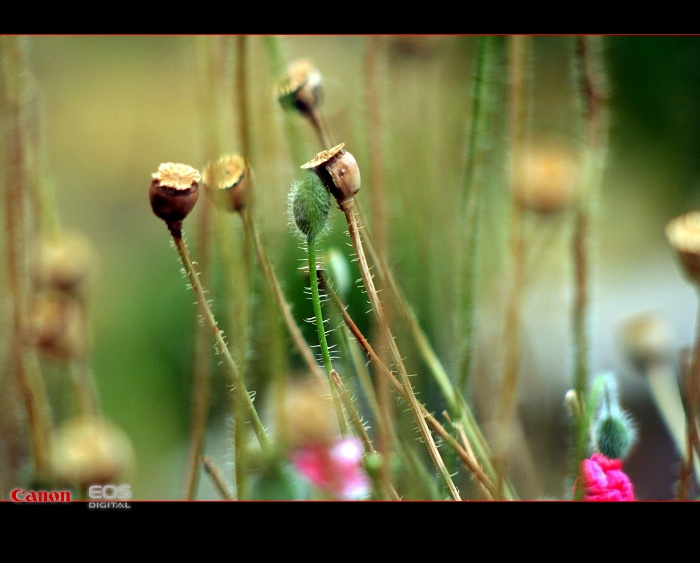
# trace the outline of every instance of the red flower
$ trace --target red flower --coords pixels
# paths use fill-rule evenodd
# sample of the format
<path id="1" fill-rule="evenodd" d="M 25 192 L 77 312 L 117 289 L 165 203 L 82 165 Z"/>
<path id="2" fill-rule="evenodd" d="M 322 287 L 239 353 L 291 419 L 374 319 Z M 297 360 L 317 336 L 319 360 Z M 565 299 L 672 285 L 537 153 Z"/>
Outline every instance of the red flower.
<path id="1" fill-rule="evenodd" d="M 349 437 L 330 445 L 317 445 L 298 447 L 291 454 L 292 465 L 307 479 L 316 486 L 328 492 L 336 498 L 343 500 L 353 500 L 361 498 L 369 493 L 369 481 L 362 467 L 361 461 L 363 453 L 360 441 L 355 437 Z"/>
<path id="2" fill-rule="evenodd" d="M 590 458 L 582 461 L 582 470 L 584 481 L 584 501 L 635 501 L 633 486 L 629 478 L 622 470 L 622 462 L 618 459 L 609 459 L 598 453 L 594 453 Z"/>

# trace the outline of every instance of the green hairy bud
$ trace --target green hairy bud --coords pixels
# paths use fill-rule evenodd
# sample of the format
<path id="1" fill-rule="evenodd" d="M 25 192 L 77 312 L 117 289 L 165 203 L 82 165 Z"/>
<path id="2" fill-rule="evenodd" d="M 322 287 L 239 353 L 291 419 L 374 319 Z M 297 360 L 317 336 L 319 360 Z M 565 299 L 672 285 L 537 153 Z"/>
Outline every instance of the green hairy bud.
<path id="1" fill-rule="evenodd" d="M 595 449 L 605 456 L 610 459 L 624 459 L 629 453 L 636 440 L 636 429 L 634 423 L 628 414 L 619 406 L 617 383 L 612 374 L 607 373 L 599 376 L 602 385 L 600 406 L 593 425 L 593 440 Z"/>
<path id="2" fill-rule="evenodd" d="M 295 223 L 300 232 L 307 237 L 316 237 L 322 232 L 326 225 L 331 206 L 330 195 L 317 175 L 309 172 L 304 174 L 300 179 L 293 184 L 290 194 L 290 209 Z"/>

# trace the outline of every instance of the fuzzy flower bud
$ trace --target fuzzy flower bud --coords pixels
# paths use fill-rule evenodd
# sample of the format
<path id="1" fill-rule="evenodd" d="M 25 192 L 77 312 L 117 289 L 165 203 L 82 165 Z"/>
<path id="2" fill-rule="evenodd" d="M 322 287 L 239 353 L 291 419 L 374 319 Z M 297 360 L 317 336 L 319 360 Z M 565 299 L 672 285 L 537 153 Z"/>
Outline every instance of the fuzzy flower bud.
<path id="1" fill-rule="evenodd" d="M 221 209 L 232 212 L 240 212 L 247 205 L 247 194 L 252 172 L 245 159 L 237 154 L 223 155 L 219 160 L 210 161 L 205 167 L 203 173 L 203 181 L 207 193 L 211 198 L 215 205 Z"/>
<path id="2" fill-rule="evenodd" d="M 620 408 L 617 392 L 617 382 L 612 374 L 605 374 L 598 376 L 602 382 L 602 394 L 599 409 L 593 424 L 593 443 L 596 450 L 608 458 L 613 459 L 622 459 L 626 458 L 635 442 L 637 436 L 636 429 L 632 420 L 628 414 Z"/>
<path id="3" fill-rule="evenodd" d="M 152 180 L 149 193 L 151 205 L 155 215 L 164 220 L 170 229 L 179 232 L 183 221 L 195 206 L 199 195 L 199 184 L 201 177 L 199 171 L 189 165 L 169 162 L 161 164 L 156 172 L 152 174 Z"/>
<path id="4" fill-rule="evenodd" d="M 295 110 L 306 116 L 310 115 L 319 105 L 322 99 L 322 76 L 312 62 L 306 59 L 300 59 L 290 63 L 277 85 L 277 97 L 283 108 L 287 110 Z"/>
<path id="5" fill-rule="evenodd" d="M 339 205 L 353 198 L 360 188 L 361 181 L 359 167 L 353 155 L 343 149 L 344 142 L 332 148 L 320 152 L 311 160 L 300 167 L 304 169 L 309 169 L 316 173 L 330 193 L 336 200 Z"/>
<path id="6" fill-rule="evenodd" d="M 306 237 L 317 237 L 325 228 L 330 210 L 330 196 L 316 174 L 304 173 L 300 180 L 294 183 L 289 195 L 290 207 L 290 212 L 299 231 Z"/>

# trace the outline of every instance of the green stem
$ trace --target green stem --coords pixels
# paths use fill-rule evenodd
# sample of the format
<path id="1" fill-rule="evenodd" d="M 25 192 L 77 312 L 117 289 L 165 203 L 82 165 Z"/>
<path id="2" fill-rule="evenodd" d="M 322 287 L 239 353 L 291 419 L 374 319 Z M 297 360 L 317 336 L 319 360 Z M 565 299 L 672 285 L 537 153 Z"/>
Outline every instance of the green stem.
<path id="1" fill-rule="evenodd" d="M 460 336 L 456 347 L 457 355 L 458 388 L 465 393 L 469 383 L 473 360 L 475 312 L 474 307 L 478 269 L 479 220 L 481 213 L 481 191 L 479 182 L 476 176 L 477 158 L 484 151 L 485 137 L 489 115 L 489 104 L 491 96 L 489 76 L 493 67 L 492 62 L 495 38 L 486 35 L 479 40 L 475 74 L 473 84 L 471 118 L 467 148 L 466 163 L 463 187 L 461 192 L 460 223 L 460 232 L 464 233 L 463 249 L 459 257 L 461 266 L 459 272 L 462 289 L 458 311 L 459 330 L 454 333 Z"/>
<path id="2" fill-rule="evenodd" d="M 312 234 L 307 236 L 307 251 L 312 297 L 312 301 L 315 317 L 315 322 L 324 365 L 329 381 L 335 405 L 341 432 L 344 436 L 347 432 L 347 428 L 343 412 L 342 404 L 336 388 L 332 383 L 332 376 L 333 368 L 326 337 L 324 322 L 321 306 L 316 261 L 316 254 L 315 239 Z"/>

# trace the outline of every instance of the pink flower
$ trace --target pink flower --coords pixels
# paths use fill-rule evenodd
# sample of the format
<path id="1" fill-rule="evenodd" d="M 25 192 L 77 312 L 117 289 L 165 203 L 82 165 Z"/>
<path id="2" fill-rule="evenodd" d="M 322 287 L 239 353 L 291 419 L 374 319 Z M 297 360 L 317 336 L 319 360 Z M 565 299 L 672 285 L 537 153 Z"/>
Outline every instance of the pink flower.
<path id="1" fill-rule="evenodd" d="M 582 470 L 584 481 L 584 501 L 635 501 L 633 486 L 629 478 L 621 469 L 623 463 L 618 459 L 609 459 L 598 453 L 594 453 L 590 458 L 582 461 Z"/>
<path id="2" fill-rule="evenodd" d="M 291 454 L 291 461 L 296 470 L 316 486 L 341 500 L 355 500 L 369 493 L 369 481 L 362 467 L 361 462 L 363 453 L 360 441 L 355 437 L 348 437 L 329 445 L 316 445 L 296 447 Z"/>

